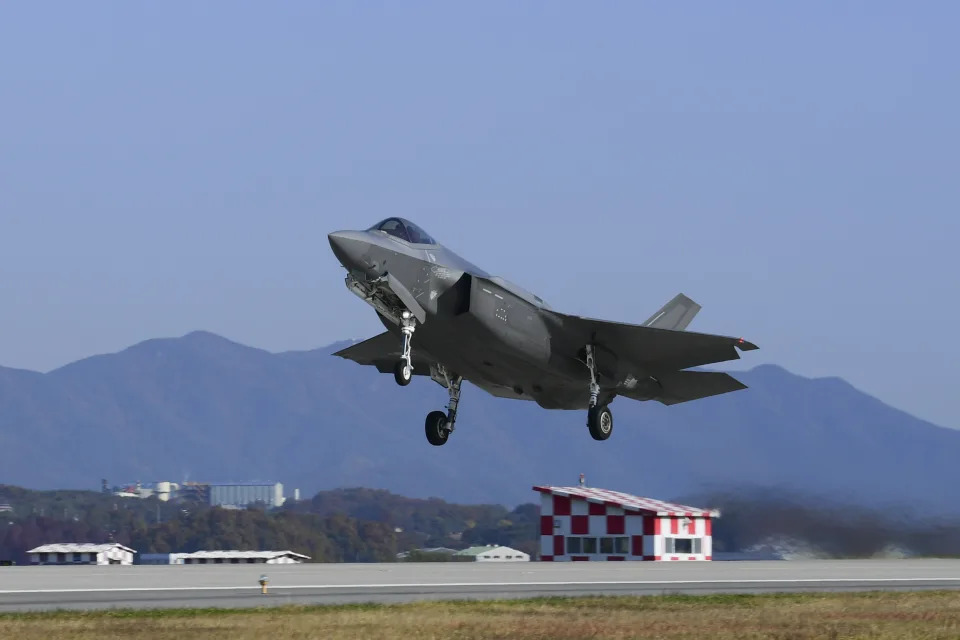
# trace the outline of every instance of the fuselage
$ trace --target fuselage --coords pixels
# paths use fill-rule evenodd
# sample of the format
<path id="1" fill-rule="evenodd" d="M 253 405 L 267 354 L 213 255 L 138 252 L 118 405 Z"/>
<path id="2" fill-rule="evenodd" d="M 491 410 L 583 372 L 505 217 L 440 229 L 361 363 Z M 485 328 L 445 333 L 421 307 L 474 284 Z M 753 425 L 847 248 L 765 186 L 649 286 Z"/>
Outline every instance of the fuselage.
<path id="1" fill-rule="evenodd" d="M 540 311 L 549 308 L 542 299 L 509 282 L 489 274 L 438 243 L 418 229 L 414 238 L 424 242 L 414 242 L 377 228 L 393 220 L 413 226 L 408 221 L 389 219 L 368 230 L 335 232 L 328 235 L 332 250 L 349 274 L 359 287 L 375 287 L 388 274 L 402 283 L 426 314 L 416 330 L 416 345 L 460 375 L 498 395 L 533 400 L 548 408 L 581 408 L 585 405 L 582 391 L 583 365 L 575 360 L 554 357 L 551 350 L 551 334 L 548 317 Z M 377 312 L 385 326 L 400 335 L 396 321 L 386 313 Z M 570 394 L 562 390 L 567 384 L 582 392 Z"/>

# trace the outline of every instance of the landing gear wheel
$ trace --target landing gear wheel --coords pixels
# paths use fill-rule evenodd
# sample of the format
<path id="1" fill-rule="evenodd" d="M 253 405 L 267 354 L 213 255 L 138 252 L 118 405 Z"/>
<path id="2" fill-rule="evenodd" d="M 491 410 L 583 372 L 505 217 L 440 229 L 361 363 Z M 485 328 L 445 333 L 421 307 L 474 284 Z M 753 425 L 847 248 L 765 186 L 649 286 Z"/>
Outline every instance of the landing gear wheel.
<path id="1" fill-rule="evenodd" d="M 395 380 L 399 386 L 406 386 L 412 381 L 412 367 L 403 360 L 399 360 L 395 366 L 394 371 Z"/>
<path id="2" fill-rule="evenodd" d="M 428 442 L 432 445 L 436 446 L 440 446 L 446 443 L 450 433 L 446 414 L 441 411 L 433 411 L 427 415 L 425 422 L 425 431 Z"/>
<path id="3" fill-rule="evenodd" d="M 613 425 L 612 413 L 607 406 L 595 406 L 588 409 L 588 425 L 591 436 L 596 440 L 602 441 L 608 439 L 612 433 Z"/>

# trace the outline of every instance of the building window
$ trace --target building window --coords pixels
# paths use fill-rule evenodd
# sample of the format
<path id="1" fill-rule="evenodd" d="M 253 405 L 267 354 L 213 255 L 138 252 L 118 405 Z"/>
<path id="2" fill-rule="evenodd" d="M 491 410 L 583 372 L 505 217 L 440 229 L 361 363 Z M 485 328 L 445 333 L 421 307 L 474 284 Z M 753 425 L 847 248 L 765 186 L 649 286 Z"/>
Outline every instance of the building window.
<path id="1" fill-rule="evenodd" d="M 600 554 L 613 554 L 613 538 L 608 537 L 600 538 Z"/>
<path id="2" fill-rule="evenodd" d="M 566 537 L 567 551 L 568 554 L 577 554 L 581 553 L 581 538 L 577 537 Z"/>
<path id="3" fill-rule="evenodd" d="M 593 554 L 597 553 L 597 542 L 596 538 L 591 537 L 587 537 L 582 539 L 583 547 L 583 553 L 588 554 Z"/>
<path id="4" fill-rule="evenodd" d="M 615 543 L 615 553 L 620 554 L 629 554 L 629 538 L 624 536 L 625 537 L 617 537 L 614 539 Z"/>
<path id="5" fill-rule="evenodd" d="M 702 554 L 702 538 L 665 538 L 665 553 L 669 554 L 673 553 L 680 554 Z"/>
<path id="6" fill-rule="evenodd" d="M 57 556 L 57 562 L 60 563 L 65 563 L 66 561 L 66 553 L 58 553 Z"/>

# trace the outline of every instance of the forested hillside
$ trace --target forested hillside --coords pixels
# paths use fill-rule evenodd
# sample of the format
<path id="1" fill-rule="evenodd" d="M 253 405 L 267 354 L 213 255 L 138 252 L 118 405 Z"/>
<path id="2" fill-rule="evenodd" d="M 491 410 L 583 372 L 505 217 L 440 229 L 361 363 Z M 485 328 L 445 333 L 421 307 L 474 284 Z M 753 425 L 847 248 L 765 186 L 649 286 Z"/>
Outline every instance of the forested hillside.
<path id="1" fill-rule="evenodd" d="M 355 489 L 320 493 L 311 499 L 269 511 L 261 508 L 228 509 L 185 503 L 165 503 L 152 498 L 143 500 L 87 491 L 35 491 L 0 485 L 0 504 L 10 504 L 12 511 L 0 513 L 0 560 L 27 561 L 26 551 L 41 544 L 55 542 L 120 542 L 142 553 L 188 552 L 203 549 L 289 549 L 310 556 L 314 562 L 394 562 L 397 553 L 423 546 L 446 546 L 460 548 L 476 544 L 498 543 L 514 545 L 528 552 L 534 552 L 537 509 L 529 504 L 512 511 L 497 505 L 461 506 L 437 500 L 409 499 L 382 491 Z"/>
<path id="2" fill-rule="evenodd" d="M 444 447 L 430 447 L 423 434 L 424 415 L 446 404 L 446 392 L 431 380 L 419 377 L 406 387 L 398 387 L 391 376 L 329 355 L 334 347 L 305 352 L 275 354 L 241 345 L 209 333 L 197 332 L 179 338 L 148 340 L 118 353 L 92 357 L 44 374 L 0 368 L 0 471 L 3 482 L 38 488 L 85 488 L 105 477 L 118 482 L 200 479 L 207 481 L 272 480 L 308 494 L 339 487 L 374 487 L 421 498 L 436 496 L 453 502 L 517 505 L 534 500 L 533 484 L 570 484 L 584 472 L 592 485 L 665 499 L 680 494 L 745 486 L 832 495 L 852 504 L 889 510 L 908 505 L 933 513 L 960 515 L 953 487 L 960 485 L 960 431 L 938 427 L 899 411 L 835 378 L 808 379 L 769 365 L 734 374 L 750 389 L 670 407 L 619 398 L 612 404 L 617 423 L 610 441 L 591 440 L 581 412 L 547 411 L 532 403 L 496 398 L 469 384 L 464 387 L 456 433 Z"/>

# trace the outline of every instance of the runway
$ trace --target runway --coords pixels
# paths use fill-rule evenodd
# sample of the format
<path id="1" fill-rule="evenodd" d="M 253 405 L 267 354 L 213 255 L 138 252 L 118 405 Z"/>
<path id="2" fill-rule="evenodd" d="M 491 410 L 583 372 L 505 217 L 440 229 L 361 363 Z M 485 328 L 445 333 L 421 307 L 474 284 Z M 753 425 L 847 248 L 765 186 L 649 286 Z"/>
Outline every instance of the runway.
<path id="1" fill-rule="evenodd" d="M 79 566 L 0 567 L 0 612 L 61 609 L 219 607 L 230 608 L 300 604 L 335 604 L 364 602 L 395 603 L 419 600 L 521 598 L 544 596 L 745 593 L 827 591 L 960 589 L 960 560 L 855 560 L 833 561 L 620 563 L 430 563 L 261 565 Z M 261 594 L 258 580 L 263 573 L 268 577 L 268 594 Z"/>

